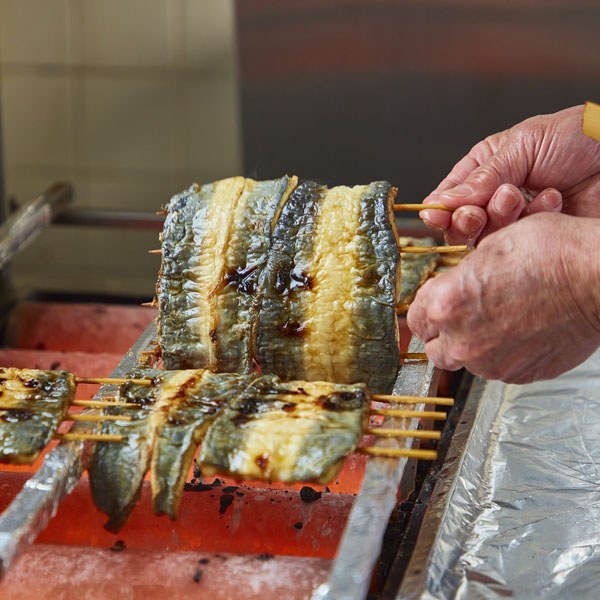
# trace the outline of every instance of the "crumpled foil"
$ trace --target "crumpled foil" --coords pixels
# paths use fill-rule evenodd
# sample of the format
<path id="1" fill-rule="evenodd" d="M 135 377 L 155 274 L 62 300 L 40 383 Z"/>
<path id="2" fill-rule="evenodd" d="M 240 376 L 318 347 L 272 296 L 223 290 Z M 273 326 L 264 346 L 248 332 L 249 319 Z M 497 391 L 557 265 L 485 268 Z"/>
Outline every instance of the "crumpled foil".
<path id="1" fill-rule="evenodd" d="M 430 558 L 425 586 L 420 598 L 494 599 L 499 598 L 600 598 L 600 368 L 600 351 L 579 367 L 555 379 L 520 386 L 488 381 L 477 415 Z"/>

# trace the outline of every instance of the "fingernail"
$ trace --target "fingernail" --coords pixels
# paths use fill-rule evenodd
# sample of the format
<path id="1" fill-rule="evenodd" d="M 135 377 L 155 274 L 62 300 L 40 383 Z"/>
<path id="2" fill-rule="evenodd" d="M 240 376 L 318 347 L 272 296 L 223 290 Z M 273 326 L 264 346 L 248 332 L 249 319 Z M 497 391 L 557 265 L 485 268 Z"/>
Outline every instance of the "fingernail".
<path id="1" fill-rule="evenodd" d="M 433 223 L 428 219 L 429 211 L 420 211 L 419 215 L 424 222 L 429 228 L 440 231 L 445 231 L 446 227 L 436 224 Z"/>
<path id="2" fill-rule="evenodd" d="M 440 194 L 441 196 L 466 197 L 473 195 L 473 191 L 469 184 L 461 184 L 447 191 L 445 191 Z"/>
<path id="3" fill-rule="evenodd" d="M 496 197 L 494 200 L 494 205 L 498 213 L 504 216 L 512 215 L 522 204 L 522 198 L 516 194 L 512 188 L 508 188 L 502 185 L 496 192 Z"/>
<path id="4" fill-rule="evenodd" d="M 478 216 L 468 212 L 464 212 L 458 216 L 458 226 L 461 231 L 467 236 L 471 236 L 477 232 L 483 227 L 483 223 L 482 219 Z"/>
<path id="5" fill-rule="evenodd" d="M 550 210 L 555 210 L 561 206 L 562 202 L 562 197 L 559 191 L 553 190 L 546 190 L 541 193 L 541 203 L 545 209 Z"/>

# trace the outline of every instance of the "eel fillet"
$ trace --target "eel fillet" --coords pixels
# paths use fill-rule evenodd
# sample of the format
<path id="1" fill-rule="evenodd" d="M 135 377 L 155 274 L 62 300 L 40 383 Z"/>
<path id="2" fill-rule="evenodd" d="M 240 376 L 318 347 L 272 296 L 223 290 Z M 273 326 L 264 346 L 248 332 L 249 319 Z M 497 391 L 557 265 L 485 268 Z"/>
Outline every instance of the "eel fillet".
<path id="1" fill-rule="evenodd" d="M 195 185 L 170 201 L 162 235 L 162 263 L 157 284 L 159 338 L 164 366 L 169 369 L 203 368 L 218 372 L 249 372 L 252 367 L 252 342 L 250 334 L 255 316 L 254 299 L 256 284 L 266 261 L 274 222 L 296 183 L 298 178 L 285 176 L 279 179 L 259 182 L 241 177 L 236 177 L 201 186 Z"/>
<path id="2" fill-rule="evenodd" d="M 257 379 L 235 398 L 230 401 L 210 427 L 202 444 L 198 461 L 203 474 L 224 473 L 235 477 L 289 482 L 304 481 L 328 483 L 337 475 L 345 457 L 357 447 L 367 420 L 371 395 L 363 384 L 343 385 L 321 382 L 292 381 L 285 383 L 275 376 L 263 376 Z"/>
<path id="3" fill-rule="evenodd" d="M 30 369 L 0 368 L 0 444 L 0 462 L 19 464 L 31 464 L 54 435 L 65 416 L 75 395 L 76 385 L 74 375 L 66 371 L 54 371 Z"/>
<path id="4" fill-rule="evenodd" d="M 428 278 L 431 273 L 435 270 L 439 258 L 439 254 L 423 254 L 401 253 L 401 270 L 402 274 L 401 287 L 399 302 L 407 304 L 412 302 L 419 288 Z M 435 245 L 435 240 L 430 237 L 422 238 L 404 237 L 400 237 L 399 242 L 400 246 L 415 246 L 426 247 Z"/>
<path id="5" fill-rule="evenodd" d="M 262 372 L 275 374 L 285 379 L 301 379 L 342 383 L 365 382 L 374 393 L 390 393 L 400 365 L 397 321 L 395 307 L 400 291 L 400 258 L 392 206 L 395 190 L 388 182 L 376 182 L 366 186 L 325 188 L 309 181 L 298 186 L 284 206 L 274 231 L 269 258 L 261 279 L 259 316 L 256 337 L 258 361 Z"/>

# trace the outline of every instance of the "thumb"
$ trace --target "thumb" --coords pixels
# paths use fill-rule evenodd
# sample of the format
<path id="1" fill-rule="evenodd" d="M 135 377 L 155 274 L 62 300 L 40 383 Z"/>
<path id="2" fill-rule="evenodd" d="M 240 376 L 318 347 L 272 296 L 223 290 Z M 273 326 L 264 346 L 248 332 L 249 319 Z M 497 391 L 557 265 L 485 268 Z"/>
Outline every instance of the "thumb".
<path id="1" fill-rule="evenodd" d="M 439 193 L 439 202 L 451 208 L 457 208 L 464 205 L 473 205 L 485 207 L 499 186 L 507 183 L 519 187 L 523 185 L 529 172 L 529 165 L 528 154 L 525 148 L 512 141 L 503 146 L 487 160 L 469 174 L 460 184 Z"/>

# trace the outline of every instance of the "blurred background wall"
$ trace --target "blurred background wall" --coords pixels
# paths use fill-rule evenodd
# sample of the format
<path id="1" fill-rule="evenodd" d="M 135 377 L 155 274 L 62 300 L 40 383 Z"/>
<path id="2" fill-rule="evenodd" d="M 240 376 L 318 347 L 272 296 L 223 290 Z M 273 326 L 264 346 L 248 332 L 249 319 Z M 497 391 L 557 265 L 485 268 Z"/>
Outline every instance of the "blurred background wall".
<path id="1" fill-rule="evenodd" d="M 153 211 L 194 181 L 209 181 L 242 171 L 233 0 L 0 0 L 0 97 L 3 129 L 5 185 L 7 194 L 21 202 L 33 197 L 55 179 L 73 182 L 78 206 Z M 53 226 L 16 260 L 11 274 L 18 285 L 24 288 L 152 296 L 159 259 L 148 255 L 146 250 L 158 247 L 157 233 Z"/>
<path id="2" fill-rule="evenodd" d="M 290 172 L 330 184 L 354 184 L 384 178 L 399 186 L 402 201 L 417 202 L 437 184 L 455 162 L 477 141 L 530 115 L 551 112 L 589 99 L 600 101 L 600 2 L 594 0 L 39 0 L 0 0 L 0 102 L 2 109 L 5 184 L 8 195 L 22 203 L 53 180 L 62 178 L 75 183 L 76 205 L 152 211 L 194 181 L 204 182 L 239 173 L 264 179 Z M 146 249 L 157 247 L 156 234 L 54 226 L 14 263 L 14 279 L 24 289 L 151 295 L 159 259 L 146 255 Z"/>

